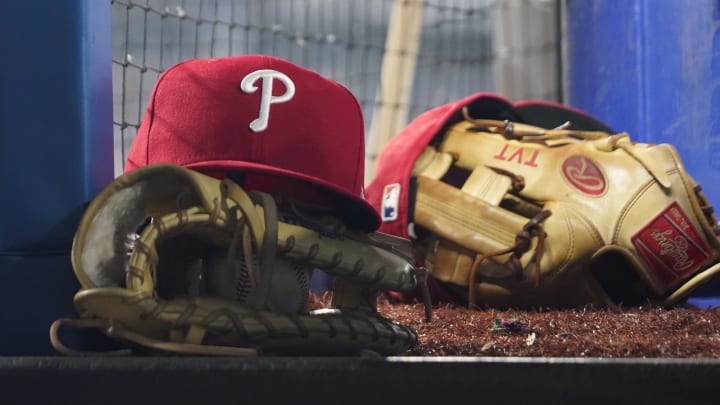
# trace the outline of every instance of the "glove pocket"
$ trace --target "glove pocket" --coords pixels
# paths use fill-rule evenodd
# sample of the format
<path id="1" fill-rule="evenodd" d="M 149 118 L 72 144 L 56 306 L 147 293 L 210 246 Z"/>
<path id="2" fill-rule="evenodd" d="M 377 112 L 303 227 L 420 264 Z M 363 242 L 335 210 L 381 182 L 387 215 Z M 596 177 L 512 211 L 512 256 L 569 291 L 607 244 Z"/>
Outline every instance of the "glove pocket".
<path id="1" fill-rule="evenodd" d="M 545 204 L 543 210 L 550 213 L 544 221 L 540 222 L 535 232 L 536 237 L 532 238 L 529 249 L 519 259 L 523 272 L 524 279 L 532 280 L 536 286 L 551 285 L 558 279 L 573 273 L 584 272 L 594 252 L 604 244 L 602 236 L 592 221 L 573 205 L 565 202 L 552 201 Z M 543 241 L 540 232 L 546 234 Z"/>

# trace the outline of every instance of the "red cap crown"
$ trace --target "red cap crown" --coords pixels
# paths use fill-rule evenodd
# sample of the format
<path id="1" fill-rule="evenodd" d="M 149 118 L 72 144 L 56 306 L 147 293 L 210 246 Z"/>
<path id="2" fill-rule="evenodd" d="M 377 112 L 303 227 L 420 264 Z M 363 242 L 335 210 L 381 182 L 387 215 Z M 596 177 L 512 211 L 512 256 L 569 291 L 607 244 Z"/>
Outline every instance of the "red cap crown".
<path id="1" fill-rule="evenodd" d="M 175 65 L 163 73 L 154 87 L 147 111 L 130 151 L 125 170 L 156 163 L 171 163 L 207 173 L 226 172 L 244 172 L 245 187 L 278 191 L 301 201 L 333 203 L 339 215 L 351 226 L 368 231 L 375 230 L 379 225 L 379 215 L 365 199 L 363 190 L 365 150 L 363 117 L 357 100 L 345 87 L 312 71 L 275 57 L 251 55 L 210 59 L 194 59 Z"/>

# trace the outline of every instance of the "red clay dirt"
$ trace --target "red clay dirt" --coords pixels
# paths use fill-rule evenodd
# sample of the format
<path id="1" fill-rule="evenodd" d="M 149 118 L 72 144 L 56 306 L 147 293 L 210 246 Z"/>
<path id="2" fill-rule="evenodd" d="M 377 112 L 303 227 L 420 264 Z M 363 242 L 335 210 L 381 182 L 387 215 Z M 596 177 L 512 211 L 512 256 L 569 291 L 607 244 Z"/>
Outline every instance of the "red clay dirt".
<path id="1" fill-rule="evenodd" d="M 403 355 L 410 356 L 486 356 L 559 357 L 646 358 L 720 358 L 720 308 L 700 309 L 688 306 L 669 309 L 657 307 L 643 307 L 615 311 L 591 308 L 568 310 L 481 310 L 447 305 L 435 306 L 431 323 L 425 323 L 423 306 L 419 303 L 411 304 L 390 302 L 383 297 L 378 301 L 378 310 L 383 316 L 415 329 L 419 335 L 418 344 Z M 310 308 L 326 307 L 331 296 L 326 293 L 311 293 Z"/>

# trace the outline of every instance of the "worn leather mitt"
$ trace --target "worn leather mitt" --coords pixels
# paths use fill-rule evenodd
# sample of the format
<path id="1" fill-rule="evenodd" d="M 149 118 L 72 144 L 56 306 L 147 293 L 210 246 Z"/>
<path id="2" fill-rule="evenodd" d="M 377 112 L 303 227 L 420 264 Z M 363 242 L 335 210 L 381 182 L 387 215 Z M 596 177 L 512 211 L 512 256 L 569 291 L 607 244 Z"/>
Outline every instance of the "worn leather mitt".
<path id="1" fill-rule="evenodd" d="M 417 332 L 378 314 L 375 297 L 383 290 L 412 291 L 424 282 L 425 273 L 416 269 L 406 241 L 385 235 L 355 232 L 330 215 L 316 216 L 301 207 L 281 205 L 270 195 L 254 191 L 248 193 L 230 179 L 219 180 L 179 166 L 160 164 L 138 168 L 115 179 L 91 202 L 81 221 L 72 247 L 72 264 L 82 289 L 73 297 L 80 318 L 57 320 L 51 327 L 51 342 L 62 354 L 78 353 L 61 342 L 58 330 L 63 326 L 96 328 L 131 348 L 199 355 L 252 355 L 263 354 L 352 355 L 368 350 L 384 355 L 401 354 L 417 342 Z M 309 311 L 307 305 L 308 281 L 312 270 L 325 271 L 336 279 L 330 308 Z"/>

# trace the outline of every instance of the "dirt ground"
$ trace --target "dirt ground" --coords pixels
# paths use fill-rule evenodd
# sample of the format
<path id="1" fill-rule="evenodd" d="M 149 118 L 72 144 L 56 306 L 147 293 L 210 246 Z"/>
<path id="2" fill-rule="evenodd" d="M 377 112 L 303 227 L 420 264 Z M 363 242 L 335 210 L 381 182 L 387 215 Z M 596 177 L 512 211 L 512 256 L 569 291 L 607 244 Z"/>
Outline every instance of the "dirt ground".
<path id="1" fill-rule="evenodd" d="M 378 304 L 378 311 L 386 317 L 415 329 L 419 335 L 418 344 L 403 355 L 416 356 L 513 356 L 635 358 L 720 358 L 720 308 L 702 309 L 687 306 L 670 309 L 655 307 L 643 307 L 616 311 L 589 308 L 569 310 L 481 310 L 443 305 L 434 308 L 432 322 L 425 323 L 423 305 L 397 303 L 381 298 Z M 311 306 L 329 303 L 329 294 L 324 293 L 311 300 Z"/>

